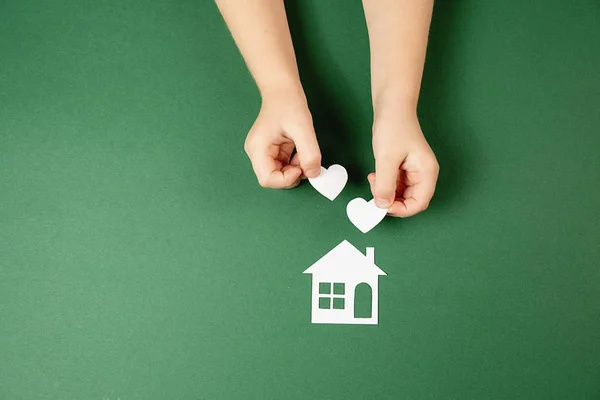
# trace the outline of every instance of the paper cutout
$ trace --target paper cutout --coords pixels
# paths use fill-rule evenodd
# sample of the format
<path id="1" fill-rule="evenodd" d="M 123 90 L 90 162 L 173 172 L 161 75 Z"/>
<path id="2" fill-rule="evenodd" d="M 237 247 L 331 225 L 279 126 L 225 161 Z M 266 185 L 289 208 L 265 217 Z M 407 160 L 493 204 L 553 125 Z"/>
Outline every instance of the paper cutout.
<path id="1" fill-rule="evenodd" d="M 387 213 L 387 209 L 382 209 L 376 206 L 373 199 L 368 202 L 361 198 L 355 198 L 348 203 L 346 209 L 348 217 L 350 220 L 361 232 L 366 233 L 372 229 L 381 222 Z"/>
<path id="2" fill-rule="evenodd" d="M 315 178 L 309 178 L 309 181 L 314 188 L 325 197 L 332 201 L 339 195 L 347 183 L 348 177 L 347 171 L 342 165 L 334 164 L 327 169 L 321 166 L 321 172 L 319 176 Z"/>
<path id="3" fill-rule="evenodd" d="M 312 274 L 312 289 L 311 324 L 365 324 L 378 325 L 378 281 L 379 275 L 388 275 L 374 263 L 374 248 L 366 247 L 366 256 L 346 240 L 344 240 L 302 273 Z M 370 317 L 362 318 L 357 316 L 355 306 L 355 298 L 357 286 L 367 284 L 371 291 Z"/>

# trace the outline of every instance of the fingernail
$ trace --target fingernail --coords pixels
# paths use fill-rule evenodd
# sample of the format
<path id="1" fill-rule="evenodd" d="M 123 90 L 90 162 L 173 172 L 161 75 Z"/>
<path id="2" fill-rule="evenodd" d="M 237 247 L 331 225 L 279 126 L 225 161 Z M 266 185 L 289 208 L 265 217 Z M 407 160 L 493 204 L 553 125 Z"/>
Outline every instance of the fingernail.
<path id="1" fill-rule="evenodd" d="M 390 204 L 389 200 L 381 198 L 375 198 L 375 204 L 380 208 L 387 209 L 390 205 Z"/>
<path id="2" fill-rule="evenodd" d="M 305 172 L 306 176 L 312 178 L 317 177 L 320 173 L 320 169 L 310 169 Z"/>

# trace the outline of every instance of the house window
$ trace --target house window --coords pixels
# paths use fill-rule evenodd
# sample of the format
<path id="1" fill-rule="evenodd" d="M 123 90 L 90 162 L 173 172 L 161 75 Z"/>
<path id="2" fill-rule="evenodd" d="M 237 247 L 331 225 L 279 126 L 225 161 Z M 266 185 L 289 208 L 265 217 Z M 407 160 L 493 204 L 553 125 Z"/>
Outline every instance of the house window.
<path id="1" fill-rule="evenodd" d="M 343 310 L 345 307 L 345 283 L 336 283 L 320 282 L 319 285 L 319 309 L 336 309 Z"/>

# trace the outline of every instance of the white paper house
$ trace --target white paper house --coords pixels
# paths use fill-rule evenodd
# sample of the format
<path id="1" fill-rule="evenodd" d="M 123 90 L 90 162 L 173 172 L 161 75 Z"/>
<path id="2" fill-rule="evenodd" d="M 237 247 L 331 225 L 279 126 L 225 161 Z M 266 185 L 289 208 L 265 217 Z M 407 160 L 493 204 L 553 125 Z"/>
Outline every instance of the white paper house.
<path id="1" fill-rule="evenodd" d="M 368 247 L 365 256 L 348 241 L 344 240 L 320 259 L 303 272 L 312 275 L 312 296 L 311 323 L 336 324 L 378 324 L 378 279 L 380 275 L 387 275 L 374 262 L 374 248 Z M 371 291 L 371 311 L 367 317 L 362 317 L 355 314 L 355 298 L 356 290 L 359 285 L 363 287 L 367 284 Z"/>

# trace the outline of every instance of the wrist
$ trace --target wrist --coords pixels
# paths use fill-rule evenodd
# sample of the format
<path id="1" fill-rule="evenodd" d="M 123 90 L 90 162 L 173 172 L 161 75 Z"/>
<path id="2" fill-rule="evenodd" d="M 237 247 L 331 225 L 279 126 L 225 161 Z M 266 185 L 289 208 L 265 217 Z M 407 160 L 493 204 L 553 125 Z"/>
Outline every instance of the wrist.
<path id="1" fill-rule="evenodd" d="M 417 100 L 418 99 L 400 95 L 393 96 L 389 96 L 374 98 L 373 103 L 373 107 L 374 117 L 376 120 L 380 118 L 390 118 L 388 117 L 398 118 L 398 117 L 407 119 L 416 118 L 417 114 Z"/>
<path id="2" fill-rule="evenodd" d="M 275 80 L 266 84 L 259 85 L 259 89 L 263 103 L 273 99 L 287 98 L 307 101 L 299 78 L 287 78 L 283 79 Z"/>

